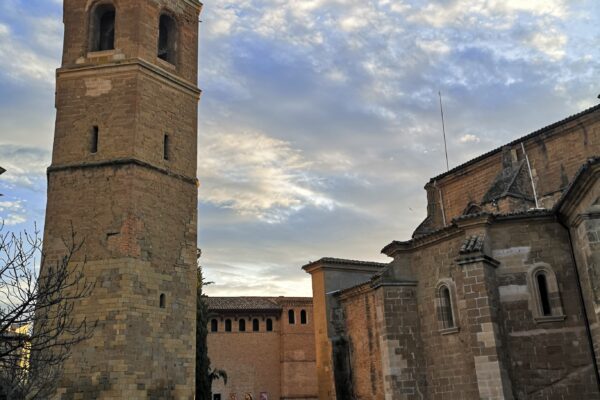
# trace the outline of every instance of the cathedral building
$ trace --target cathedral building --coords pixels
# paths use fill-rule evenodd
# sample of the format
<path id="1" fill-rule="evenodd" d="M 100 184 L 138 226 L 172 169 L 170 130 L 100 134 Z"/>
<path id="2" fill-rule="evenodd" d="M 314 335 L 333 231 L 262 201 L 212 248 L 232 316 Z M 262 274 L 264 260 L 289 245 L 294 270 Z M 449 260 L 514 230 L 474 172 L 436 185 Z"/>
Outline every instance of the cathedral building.
<path id="1" fill-rule="evenodd" d="M 427 216 L 408 240 L 389 242 L 381 251 L 392 259 L 386 263 L 324 258 L 303 267 L 312 277 L 319 400 L 380 399 L 599 399 L 600 325 L 600 157 L 600 106 L 596 106 L 532 133 L 431 179 L 425 186 L 427 194 Z"/>
<path id="2" fill-rule="evenodd" d="M 208 328 L 208 352 L 212 368 L 221 369 L 227 373 L 227 384 L 222 380 L 215 381 L 212 386 L 213 400 L 317 400 L 316 366 L 312 299 L 300 297 L 207 297 L 211 317 Z"/>

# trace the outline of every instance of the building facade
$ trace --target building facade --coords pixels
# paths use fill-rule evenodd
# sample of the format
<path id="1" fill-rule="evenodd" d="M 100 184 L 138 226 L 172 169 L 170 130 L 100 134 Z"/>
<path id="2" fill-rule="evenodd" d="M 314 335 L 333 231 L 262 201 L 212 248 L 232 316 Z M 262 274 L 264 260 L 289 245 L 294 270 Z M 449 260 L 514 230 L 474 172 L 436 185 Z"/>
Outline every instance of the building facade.
<path id="1" fill-rule="evenodd" d="M 312 298 L 284 297 L 208 297 L 209 310 L 212 316 L 208 329 L 208 352 L 212 367 L 224 370 L 228 375 L 227 384 L 220 380 L 213 383 L 213 400 L 244 400 L 248 399 L 263 400 L 317 400 L 317 388 Z"/>
<path id="2" fill-rule="evenodd" d="M 600 192 L 600 105 L 523 137 L 430 180 L 427 186 L 428 216 L 408 241 L 393 241 L 381 250 L 393 260 L 386 264 L 326 258 L 303 267 L 312 277 L 313 286 L 319 399 L 600 399 L 598 359 L 600 352 Z"/>
<path id="3" fill-rule="evenodd" d="M 76 303 L 73 313 L 76 322 L 86 320 L 97 325 L 92 338 L 73 347 L 71 357 L 66 361 L 56 397 L 62 399 L 194 399 L 195 345 L 197 179 L 197 108 L 200 92 L 197 86 L 198 20 L 201 4 L 196 0 L 64 0 L 64 46 L 61 67 L 57 70 L 56 91 L 56 119 L 52 163 L 48 170 L 48 197 L 44 237 L 45 262 L 41 272 L 65 255 L 64 241 L 73 231 L 82 245 L 72 262 L 83 267 L 85 279 L 95 285 L 91 296 Z"/>

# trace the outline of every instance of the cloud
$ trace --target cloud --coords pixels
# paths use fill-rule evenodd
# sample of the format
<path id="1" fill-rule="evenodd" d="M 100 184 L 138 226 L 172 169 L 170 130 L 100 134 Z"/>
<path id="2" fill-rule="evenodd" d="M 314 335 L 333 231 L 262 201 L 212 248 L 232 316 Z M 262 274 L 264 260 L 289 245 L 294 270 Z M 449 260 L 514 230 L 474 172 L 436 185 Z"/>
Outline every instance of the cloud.
<path id="1" fill-rule="evenodd" d="M 282 222 L 292 213 L 297 212 L 308 206 L 331 210 L 336 206 L 336 202 L 319 191 L 319 187 L 322 183 L 317 176 L 311 175 L 311 163 L 304 159 L 301 152 L 292 148 L 290 143 L 272 138 L 262 133 L 240 132 L 242 133 L 219 133 L 204 137 L 207 145 L 202 147 L 199 156 L 200 164 L 200 175 L 203 189 L 201 199 L 235 211 L 245 216 L 253 216 L 270 223 Z"/>
<path id="2" fill-rule="evenodd" d="M 466 134 L 461 137 L 460 136 L 459 142 L 464 144 L 467 143 L 476 143 L 480 142 L 480 138 L 472 134 Z"/>
<path id="3" fill-rule="evenodd" d="M 23 223 L 27 221 L 26 212 L 23 206 L 22 201 L 0 201 L 0 222 L 4 225 L 9 227 L 15 225 Z"/>
<path id="4" fill-rule="evenodd" d="M 0 144 L 0 166 L 7 170 L 0 178 L 3 183 L 13 186 L 18 186 L 28 188 L 32 190 L 40 190 L 40 180 L 45 180 L 45 173 L 46 169 L 50 163 L 50 152 L 46 149 L 22 147 L 17 145 Z"/>
<path id="5" fill-rule="evenodd" d="M 323 255 L 386 261 L 378 250 L 391 239 L 407 239 L 426 213 L 425 181 L 446 169 L 437 92 L 442 90 L 451 167 L 597 102 L 597 78 L 600 73 L 598 0 L 437 0 L 206 0 L 200 28 L 199 86 L 204 90 L 200 104 L 199 125 L 199 240 L 207 275 L 218 283 L 210 289 L 222 294 L 310 293 L 309 277 L 298 267 Z M 31 2 L 23 0 L 0 1 L 0 165 L 10 170 L 0 178 L 2 201 L 19 202 L 28 221 L 43 220 L 45 169 L 50 161 L 54 117 L 53 90 L 54 68 L 61 63 L 61 1 Z"/>

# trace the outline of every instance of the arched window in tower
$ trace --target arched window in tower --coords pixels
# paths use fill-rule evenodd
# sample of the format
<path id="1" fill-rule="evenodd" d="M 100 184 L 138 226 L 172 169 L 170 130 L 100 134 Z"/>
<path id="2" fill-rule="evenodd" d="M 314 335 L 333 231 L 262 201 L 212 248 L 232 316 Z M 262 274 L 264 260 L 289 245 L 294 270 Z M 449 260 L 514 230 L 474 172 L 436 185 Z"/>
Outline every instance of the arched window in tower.
<path id="1" fill-rule="evenodd" d="M 178 34 L 176 21 L 173 18 L 166 14 L 161 14 L 159 22 L 159 29 L 158 48 L 157 57 L 174 65 L 175 65 L 177 60 L 177 48 Z"/>
<path id="2" fill-rule="evenodd" d="M 541 314 L 544 316 L 548 316 L 552 315 L 552 311 L 551 306 L 549 294 L 546 274 L 542 271 L 541 271 L 536 274 L 536 280 L 539 298 L 540 302 Z"/>
<path id="3" fill-rule="evenodd" d="M 272 319 L 268 318 L 266 321 L 266 331 L 270 332 L 273 331 L 273 323 Z"/>
<path id="4" fill-rule="evenodd" d="M 227 332 L 231 332 L 232 330 L 232 321 L 230 319 L 226 319 L 225 322 L 225 331 Z"/>
<path id="5" fill-rule="evenodd" d="M 439 311 L 442 324 L 444 329 L 449 329 L 455 327 L 455 323 L 454 318 L 452 307 L 452 299 L 450 290 L 447 285 L 442 285 L 439 289 L 439 301 L 440 307 Z"/>
<path id="6" fill-rule="evenodd" d="M 211 322 L 211 332 L 218 332 L 218 323 L 217 319 L 212 319 Z"/>
<path id="7" fill-rule="evenodd" d="M 245 319 L 240 319 L 238 322 L 238 330 L 241 332 L 245 332 L 246 330 L 246 323 Z"/>
<path id="8" fill-rule="evenodd" d="M 294 310 L 289 310 L 288 313 L 288 320 L 289 324 L 295 324 L 295 314 Z"/>
<path id="9" fill-rule="evenodd" d="M 90 52 L 99 51 L 112 50 L 114 49 L 115 35 L 115 20 L 116 14 L 114 6 L 109 3 L 101 3 L 93 8 L 90 21 Z"/>
<path id="10" fill-rule="evenodd" d="M 253 330 L 254 332 L 258 332 L 259 330 L 259 320 L 257 319 L 253 319 L 252 323 L 253 325 Z"/>
<path id="11" fill-rule="evenodd" d="M 301 310 L 300 316 L 300 320 L 301 324 L 307 324 L 307 314 L 305 310 Z"/>
<path id="12" fill-rule="evenodd" d="M 165 308 L 166 306 L 166 297 L 164 293 L 161 293 L 159 299 L 159 304 L 160 308 Z"/>

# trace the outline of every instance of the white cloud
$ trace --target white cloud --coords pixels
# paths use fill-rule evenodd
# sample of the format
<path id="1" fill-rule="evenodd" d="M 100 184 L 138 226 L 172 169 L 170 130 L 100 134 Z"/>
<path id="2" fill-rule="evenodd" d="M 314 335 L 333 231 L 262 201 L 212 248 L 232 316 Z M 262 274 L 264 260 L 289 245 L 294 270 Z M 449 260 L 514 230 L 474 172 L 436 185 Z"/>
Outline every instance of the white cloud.
<path id="1" fill-rule="evenodd" d="M 26 212 L 22 204 L 22 201 L 0 201 L 0 223 L 7 226 L 11 226 L 26 222 L 27 221 Z"/>
<path id="2" fill-rule="evenodd" d="M 336 206 L 336 202 L 318 190 L 319 179 L 310 173 L 311 163 L 305 160 L 300 152 L 294 149 L 289 143 L 269 137 L 261 133 L 242 132 L 244 133 L 221 133 L 205 136 L 206 145 L 201 148 L 199 156 L 200 165 L 199 174 L 201 182 L 200 199 L 223 207 L 232 209 L 242 215 L 255 217 L 270 223 L 276 223 L 285 220 L 289 215 L 309 206 L 332 210 Z"/>
<path id="3" fill-rule="evenodd" d="M 467 143 L 478 143 L 480 142 L 480 138 L 478 136 L 471 134 L 466 134 L 459 138 L 460 143 L 466 144 Z"/>
<path id="4" fill-rule="evenodd" d="M 47 84 L 52 84 L 54 81 L 55 60 L 34 51 L 29 44 L 23 43 L 19 38 L 14 35 L 9 26 L 0 23 L 0 74 L 4 74 L 10 78 L 23 81 L 28 80 L 40 81 Z M 57 42 L 50 37 L 46 37 L 46 44 L 52 46 Z"/>
<path id="5" fill-rule="evenodd" d="M 40 179 L 44 179 L 46 169 L 50 163 L 50 152 L 43 149 L 33 148 L 28 148 L 0 143 L 0 164 L 6 171 L 0 178 L 1 182 L 36 190 L 39 189 Z M 0 140 L 6 139 L 0 136 Z"/>

